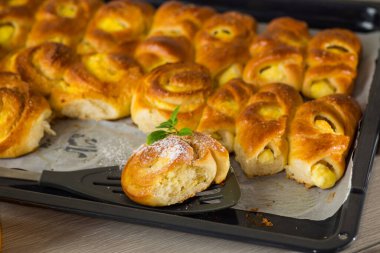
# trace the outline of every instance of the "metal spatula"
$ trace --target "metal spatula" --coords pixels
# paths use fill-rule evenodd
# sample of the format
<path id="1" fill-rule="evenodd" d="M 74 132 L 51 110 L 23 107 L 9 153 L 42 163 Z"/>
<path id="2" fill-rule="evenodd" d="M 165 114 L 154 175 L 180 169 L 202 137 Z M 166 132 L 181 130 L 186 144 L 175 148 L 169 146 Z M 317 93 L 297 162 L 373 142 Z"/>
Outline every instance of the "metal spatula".
<path id="1" fill-rule="evenodd" d="M 120 180 L 121 176 L 121 171 L 117 165 L 112 167 L 107 167 L 66 172 L 44 171 L 41 173 L 15 169 L 0 168 L 0 178 L 4 178 L 35 182 L 44 187 L 49 187 L 66 191 L 74 194 L 78 196 L 94 200 L 122 205 L 126 206 L 146 209 L 164 212 L 182 214 L 191 214 L 214 211 L 230 207 L 236 204 L 240 197 L 240 189 L 234 173 L 231 168 L 226 180 L 222 185 L 213 185 L 206 190 L 199 193 L 194 197 L 181 204 L 177 204 L 169 207 L 149 207 L 140 205 L 132 201 L 123 193 Z"/>

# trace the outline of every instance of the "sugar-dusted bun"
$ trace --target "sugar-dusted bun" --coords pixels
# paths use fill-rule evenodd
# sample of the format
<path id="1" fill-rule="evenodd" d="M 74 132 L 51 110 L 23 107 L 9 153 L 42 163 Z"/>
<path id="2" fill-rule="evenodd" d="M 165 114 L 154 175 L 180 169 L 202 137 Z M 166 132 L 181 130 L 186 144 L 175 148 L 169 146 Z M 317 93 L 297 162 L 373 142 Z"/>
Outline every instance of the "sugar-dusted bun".
<path id="1" fill-rule="evenodd" d="M 302 86 L 304 67 L 304 60 L 302 52 L 298 49 L 286 46 L 281 46 L 273 49 L 262 54 L 259 54 L 251 58 L 244 69 L 243 78 L 245 82 L 260 86 L 262 86 L 277 82 L 284 83 L 291 86 L 300 92 Z"/>
<path id="2" fill-rule="evenodd" d="M 74 51 L 68 47 L 62 44 L 50 42 L 48 42 L 38 46 L 22 50 L 12 57 L 10 59 L 10 68 L 21 75 L 22 80 L 28 82 L 34 92 L 44 95 L 49 95 L 53 87 L 57 85 L 62 81 L 64 73 L 69 66 L 73 63 L 76 58 Z"/>
<path id="3" fill-rule="evenodd" d="M 236 159 L 240 164 L 243 170 L 248 177 L 268 175 L 274 174 L 282 171 L 287 163 L 288 151 L 287 135 L 288 127 L 290 121 L 294 115 L 296 108 L 302 103 L 302 99 L 298 92 L 290 86 L 283 84 L 269 84 L 259 89 L 259 91 L 252 96 L 247 105 L 236 120 L 236 136 L 234 146 L 234 150 L 236 155 Z"/>
<path id="4" fill-rule="evenodd" d="M 335 94 L 307 102 L 298 108 L 290 127 L 289 140 L 289 162 L 286 169 L 288 177 L 295 179 L 297 182 L 305 184 L 307 188 L 315 185 L 323 189 L 333 187 L 338 180 L 343 176 L 346 167 L 345 160 L 359 120 L 361 116 L 360 108 L 356 101 L 345 95 L 339 94 Z"/>
<path id="5" fill-rule="evenodd" d="M 154 17 L 152 28 L 150 31 L 150 35 L 163 35 L 173 37 L 180 36 L 184 36 L 190 41 L 192 41 L 196 33 L 202 26 L 205 21 L 210 17 L 215 14 L 215 10 L 209 7 L 198 6 L 191 4 L 185 4 L 180 2 L 174 1 L 166 1 L 158 8 Z"/>
<path id="6" fill-rule="evenodd" d="M 233 79 L 228 82 L 219 88 L 208 98 L 206 107 L 204 108 L 200 122 L 198 126 L 197 131 L 209 134 L 214 138 L 222 143 L 226 147 L 229 152 L 233 151 L 235 135 L 235 122 L 238 115 L 243 109 L 255 90 L 252 86 L 245 83 L 240 79 Z"/>
<path id="7" fill-rule="evenodd" d="M 145 132 L 150 132 L 154 130 L 156 126 L 162 122 L 167 120 L 176 107 L 180 105 L 180 110 L 178 116 L 178 128 L 187 127 L 192 129 L 196 129 L 206 102 L 207 97 L 211 91 L 212 87 L 212 81 L 208 70 L 203 66 L 193 63 L 174 63 L 170 64 L 166 64 L 156 68 L 145 76 L 141 83 L 138 86 L 136 93 L 133 97 L 131 111 L 132 120 L 138 125 L 139 129 Z"/>
<path id="8" fill-rule="evenodd" d="M 161 65 L 168 63 L 185 62 L 189 62 L 194 61 L 194 54 L 191 42 L 186 38 L 182 36 L 175 37 L 163 36 L 157 36 L 159 35 L 150 37 L 141 43 L 137 46 L 135 54 L 135 58 L 143 68 L 144 68 L 145 72 L 149 72 L 153 69 Z"/>
<path id="9" fill-rule="evenodd" d="M 166 206 L 182 202 L 199 192 L 208 188 L 213 182 L 220 183 L 224 181 L 228 172 L 230 164 L 228 151 L 219 143 L 210 137 L 200 133 L 194 132 L 192 136 L 183 137 L 171 135 L 162 140 L 156 142 L 151 145 L 143 145 L 130 157 L 124 168 L 121 181 L 123 190 L 130 199 L 140 204 L 152 206 Z"/>
<path id="10" fill-rule="evenodd" d="M 46 0 L 39 8 L 36 14 L 36 20 L 28 37 L 26 45 L 32 47 L 48 41 L 60 43 L 73 47 L 76 47 L 77 43 L 82 39 L 88 22 L 96 10 L 101 6 L 102 2 L 101 0 Z"/>
<path id="11" fill-rule="evenodd" d="M 360 53 L 361 47 L 361 43 L 359 38 L 352 31 L 345 29 L 339 29 L 328 29 L 321 31 L 314 36 L 311 40 L 308 46 L 308 51 L 307 62 L 308 66 L 323 65 L 328 65 L 345 64 L 349 66 L 355 70 L 358 64 Z"/>
<path id="12" fill-rule="evenodd" d="M 7 53 L 12 50 L 24 47 L 26 39 L 34 21 L 34 12 L 36 7 L 38 7 L 42 0 L 26 0 L 24 1 L 4 1 L 0 3 L 0 58 Z"/>
<path id="13" fill-rule="evenodd" d="M 127 56 L 114 53 L 116 54 L 96 54 L 84 56 L 69 68 L 65 73 L 63 82 L 61 82 L 52 89 L 50 100 L 52 107 L 62 115 L 74 118 L 85 119 L 94 119 L 98 120 L 105 119 L 118 119 L 129 115 L 132 96 L 135 87 L 139 82 L 142 75 L 142 71 L 136 62 Z"/>
<path id="14" fill-rule="evenodd" d="M 213 77 L 216 78 L 221 85 L 232 79 L 241 77 L 244 64 L 249 58 L 249 45 L 255 33 L 256 23 L 254 19 L 250 16 L 236 12 L 227 12 L 223 14 L 217 14 L 208 19 L 202 28 L 197 34 L 194 43 L 196 50 L 196 62 L 205 66 L 209 69 Z"/>
<path id="15" fill-rule="evenodd" d="M 76 51 L 80 54 L 86 54 L 98 52 L 101 53 L 123 53 L 132 56 L 138 42 L 146 36 L 153 20 L 154 8 L 149 4 L 140 0 L 114 0 L 116 1 L 111 1 L 100 7 L 94 16 L 90 21 L 87 28 L 83 41 L 78 46 Z"/>
<path id="16" fill-rule="evenodd" d="M 7 72 L 1 72 L 0 75 L 0 134 L 0 158 L 14 158 L 28 153 L 36 149 L 39 145 L 39 143 L 45 132 L 53 133 L 51 129 L 50 130 L 49 120 L 52 113 L 48 103 L 43 96 L 31 94 L 29 90 L 28 84 L 24 82 L 15 74 Z"/>

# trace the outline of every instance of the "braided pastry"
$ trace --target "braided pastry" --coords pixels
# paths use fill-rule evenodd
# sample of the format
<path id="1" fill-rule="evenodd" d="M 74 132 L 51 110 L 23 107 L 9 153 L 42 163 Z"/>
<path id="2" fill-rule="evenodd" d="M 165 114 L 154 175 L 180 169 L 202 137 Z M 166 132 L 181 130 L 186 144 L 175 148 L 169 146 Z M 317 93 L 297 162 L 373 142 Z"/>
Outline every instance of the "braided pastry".
<path id="1" fill-rule="evenodd" d="M 233 79 L 228 82 L 219 88 L 208 98 L 206 107 L 204 108 L 197 131 L 211 134 L 211 136 L 222 143 L 226 147 L 229 152 L 233 151 L 235 132 L 235 123 L 236 119 L 245 106 L 254 91 L 254 86 L 248 85 L 239 79 Z"/>
<path id="2" fill-rule="evenodd" d="M 197 34 L 194 42 L 196 50 L 196 62 L 205 66 L 209 69 L 213 77 L 217 79 L 219 84 L 223 84 L 232 79 L 241 77 L 244 64 L 249 58 L 249 44 L 255 33 L 256 23 L 254 19 L 250 16 L 235 12 L 227 12 L 223 14 L 217 14 L 208 19 L 202 28 Z"/>
<path id="3" fill-rule="evenodd" d="M 36 14 L 36 21 L 28 37 L 27 44 L 28 47 L 32 47 L 48 41 L 61 43 L 71 47 L 75 47 L 77 43 L 81 40 L 88 22 L 98 7 L 100 7 L 102 2 L 101 0 L 46 0 L 40 7 Z"/>
<path id="4" fill-rule="evenodd" d="M 95 54 L 84 56 L 70 67 L 65 73 L 64 78 L 64 82 L 61 82 L 52 89 L 50 100 L 53 109 L 54 109 L 62 115 L 74 118 L 85 119 L 93 119 L 100 120 L 105 119 L 109 120 L 118 119 L 129 115 L 132 96 L 135 87 L 142 75 L 140 68 L 136 62 L 126 56 L 118 54 Z"/>
<path id="5" fill-rule="evenodd" d="M 275 173 L 282 171 L 287 163 L 288 149 L 287 137 L 288 125 L 294 114 L 297 107 L 302 104 L 302 99 L 298 92 L 290 86 L 283 84 L 269 84 L 259 89 L 259 91 L 252 96 L 247 105 L 236 120 L 236 136 L 234 146 L 234 150 L 236 155 L 236 159 L 240 164 L 243 170 L 248 177 L 276 174 Z"/>
<path id="6" fill-rule="evenodd" d="M 210 92 L 212 87 L 212 81 L 208 70 L 204 67 L 200 65 L 192 63 L 172 63 L 158 67 L 146 75 L 142 82 L 137 89 L 132 101 L 131 115 L 133 120 L 143 132 L 150 132 L 154 130 L 156 125 L 168 119 L 171 113 L 176 107 L 180 105 L 180 111 L 178 115 L 178 128 L 187 127 L 192 129 L 196 129 L 206 102 L 206 99 Z"/>
<path id="7" fill-rule="evenodd" d="M 343 176 L 345 169 L 345 159 L 354 136 L 357 125 L 361 115 L 360 108 L 356 102 L 348 96 L 341 94 L 333 94 L 335 95 L 326 96 L 306 103 L 299 107 L 291 124 L 289 136 L 289 163 L 286 169 L 288 177 L 296 180 L 297 182 L 305 184 L 307 188 L 315 185 L 323 189 L 333 187 L 338 180 Z"/>
<path id="8" fill-rule="evenodd" d="M 138 42 L 146 36 L 150 28 L 153 19 L 154 11 L 153 7 L 149 4 L 143 1 L 133 0 L 118 0 L 109 2 L 98 9 L 96 13 L 89 23 L 83 40 L 77 47 L 77 52 L 80 54 L 86 54 L 98 52 L 101 53 L 122 53 L 132 56 Z"/>
<path id="9" fill-rule="evenodd" d="M 165 206 L 183 202 L 183 201 L 208 188 L 212 182 L 219 183 L 224 181 L 229 169 L 229 155 L 227 150 L 219 143 L 210 137 L 200 133 L 194 132 L 192 136 L 183 137 L 172 135 L 151 145 L 143 145 L 130 157 L 122 173 L 122 177 L 121 181 L 123 190 L 130 199 L 140 204 L 152 206 Z"/>
<path id="10" fill-rule="evenodd" d="M 24 49 L 11 58 L 9 63 L 11 70 L 12 70 L 20 74 L 22 80 L 28 82 L 34 92 L 44 95 L 49 95 L 52 88 L 62 81 L 64 73 L 69 66 L 74 62 L 76 57 L 74 51 L 65 45 L 52 42 L 48 42 L 38 46 Z"/>
<path id="11" fill-rule="evenodd" d="M 43 136 L 45 131 L 49 133 L 53 133 L 48 122 L 52 113 L 48 103 L 43 96 L 31 94 L 28 87 L 28 84 L 20 80 L 19 76 L 15 74 L 7 72 L 1 72 L 0 77 L 0 158 L 11 158 L 20 156 L 28 153 L 34 150 L 38 147 L 40 141 Z"/>
<path id="12" fill-rule="evenodd" d="M 360 51 L 361 47 L 359 38 L 351 31 L 344 29 L 328 29 L 318 33 L 309 43 L 307 60 L 308 68 L 306 71 L 302 91 L 305 96 L 312 98 L 316 98 L 337 93 L 350 95 L 353 89 L 354 81 L 356 75 L 356 69 L 358 64 Z"/>

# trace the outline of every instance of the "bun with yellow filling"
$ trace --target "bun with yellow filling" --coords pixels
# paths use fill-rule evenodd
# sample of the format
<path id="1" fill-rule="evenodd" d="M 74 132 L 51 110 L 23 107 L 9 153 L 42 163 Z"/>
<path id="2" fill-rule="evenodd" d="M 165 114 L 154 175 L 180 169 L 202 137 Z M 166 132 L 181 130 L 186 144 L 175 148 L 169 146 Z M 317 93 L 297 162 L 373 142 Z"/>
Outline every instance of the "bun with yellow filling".
<path id="1" fill-rule="evenodd" d="M 289 123 L 294 115 L 296 108 L 301 105 L 302 99 L 298 92 L 290 86 L 283 84 L 268 84 L 259 89 L 250 99 L 247 106 L 241 113 L 237 119 L 236 124 L 236 136 L 234 144 L 234 150 L 236 155 L 236 159 L 240 164 L 245 174 L 249 177 L 268 175 L 274 174 L 282 171 L 287 163 L 288 153 L 288 148 L 287 135 Z"/>
<path id="2" fill-rule="evenodd" d="M 317 186 L 323 189 L 331 188 L 343 176 L 345 169 L 345 160 L 357 126 L 361 114 L 359 105 L 351 98 L 342 94 L 335 94 L 307 102 L 298 108 L 290 127 L 289 140 L 290 151 L 289 154 L 289 162 L 286 169 L 288 177 L 296 180 L 297 182 L 305 184 L 306 187 Z"/>
<path id="3" fill-rule="evenodd" d="M 150 132 L 154 130 L 157 125 L 169 118 L 171 113 L 177 106 L 181 106 L 178 116 L 178 128 L 187 127 L 192 129 L 196 129 L 200 119 L 204 107 L 206 103 L 206 99 L 210 93 L 212 88 L 212 81 L 209 71 L 203 66 L 193 63 L 172 63 L 159 66 L 146 75 L 138 87 L 132 101 L 131 114 L 133 122 L 137 124 L 140 130 L 144 132 Z"/>
<path id="4" fill-rule="evenodd" d="M 226 147 L 229 152 L 233 151 L 235 135 L 235 121 L 239 114 L 244 108 L 250 97 L 251 97 L 255 90 L 252 86 L 245 83 L 240 79 L 233 79 L 228 82 L 219 88 L 208 98 L 206 107 L 204 108 L 200 122 L 198 126 L 197 131 L 209 134 L 214 138 L 222 143 Z"/>
<path id="5" fill-rule="evenodd" d="M 182 202 L 187 199 L 193 196 L 197 193 L 206 189 L 214 182 L 218 184 L 224 181 L 227 175 L 230 164 L 228 151 L 219 143 L 210 137 L 200 133 L 195 132 L 190 136 L 183 137 L 172 135 L 167 137 L 150 145 L 142 145 L 129 159 L 123 170 L 121 181 L 123 190 L 130 199 L 140 204 L 152 206 L 166 206 Z"/>
<path id="6" fill-rule="evenodd" d="M 0 77 L 0 158 L 14 158 L 31 152 L 39 146 L 39 143 L 45 132 L 54 133 L 50 128 L 49 122 L 52 112 L 47 101 L 41 96 L 30 93 L 28 84 L 24 82 L 15 74 L 7 72 L 1 72 Z"/>

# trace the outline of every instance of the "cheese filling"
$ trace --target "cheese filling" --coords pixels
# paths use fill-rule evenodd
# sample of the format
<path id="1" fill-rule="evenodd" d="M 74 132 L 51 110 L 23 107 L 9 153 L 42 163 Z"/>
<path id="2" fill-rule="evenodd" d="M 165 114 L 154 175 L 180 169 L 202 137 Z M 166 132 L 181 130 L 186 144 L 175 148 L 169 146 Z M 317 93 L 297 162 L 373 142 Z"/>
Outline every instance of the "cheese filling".
<path id="1" fill-rule="evenodd" d="M 102 30 L 106 31 L 107 32 L 119 32 L 128 29 L 130 26 L 130 24 L 122 20 L 107 18 L 104 19 L 99 22 L 99 23 L 98 27 Z"/>
<path id="2" fill-rule="evenodd" d="M 261 116 L 268 120 L 276 120 L 282 116 L 283 115 L 283 111 L 282 110 L 279 106 L 271 105 L 269 106 L 264 106 L 260 108 L 259 113 Z"/>
<path id="3" fill-rule="evenodd" d="M 273 163 L 274 159 L 275 159 L 273 151 L 269 148 L 265 148 L 258 156 L 258 159 L 259 163 L 264 164 L 269 164 Z"/>
<path id="4" fill-rule="evenodd" d="M 15 31 L 15 28 L 10 24 L 6 24 L 4 25 L 0 25 L 0 45 L 5 45 L 9 43 L 12 38 Z"/>
<path id="5" fill-rule="evenodd" d="M 322 189 L 326 189 L 330 188 L 334 186 L 337 180 L 336 176 L 332 169 L 330 164 L 323 162 L 319 162 L 317 163 L 311 167 L 311 181 L 318 187 Z"/>
<path id="6" fill-rule="evenodd" d="M 324 79 L 322 80 L 314 81 L 311 85 L 311 97 L 313 98 L 317 98 L 336 93 L 336 89 L 330 84 L 328 80 Z"/>
<path id="7" fill-rule="evenodd" d="M 78 9 L 76 8 L 78 7 L 72 4 L 62 4 L 57 6 L 57 14 L 62 17 L 67 18 L 75 18 L 77 14 Z"/>
<path id="8" fill-rule="evenodd" d="M 242 77 L 243 69 L 242 65 L 237 63 L 236 63 L 232 65 L 219 76 L 219 85 L 222 85 L 233 79 Z"/>

